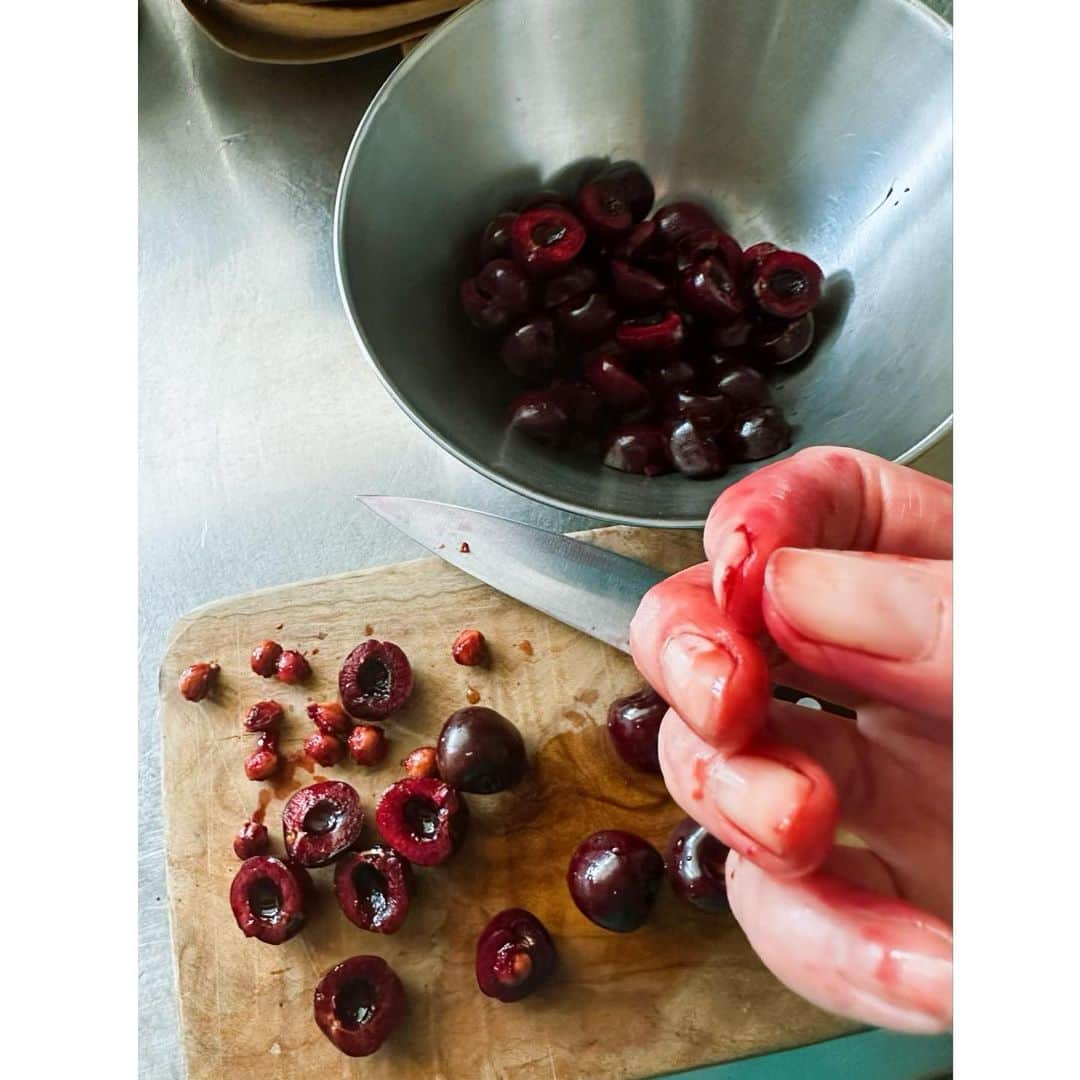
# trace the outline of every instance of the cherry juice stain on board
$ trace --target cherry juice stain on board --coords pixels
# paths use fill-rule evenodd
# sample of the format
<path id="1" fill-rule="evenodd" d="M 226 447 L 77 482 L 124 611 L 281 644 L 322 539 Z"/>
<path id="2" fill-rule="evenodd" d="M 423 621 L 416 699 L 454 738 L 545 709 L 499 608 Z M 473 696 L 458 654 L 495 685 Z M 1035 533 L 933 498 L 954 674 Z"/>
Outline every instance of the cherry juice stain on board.
<path id="1" fill-rule="evenodd" d="M 364 626 L 364 636 L 370 638 L 374 631 L 373 625 L 369 623 Z"/>
<path id="2" fill-rule="evenodd" d="M 251 821 L 257 824 L 264 823 L 267 808 L 272 798 L 272 794 L 271 789 L 264 787 L 259 790 L 259 800 L 257 808 L 251 813 Z"/>
<path id="3" fill-rule="evenodd" d="M 595 704 L 599 697 L 598 691 L 591 689 L 587 689 L 575 694 L 575 700 L 587 706 Z"/>
<path id="4" fill-rule="evenodd" d="M 525 639 L 517 643 L 516 647 L 527 657 L 532 657 L 534 654 L 534 649 L 531 642 L 527 639 Z"/>
<path id="5" fill-rule="evenodd" d="M 473 686 L 469 685 L 466 690 L 465 697 L 469 704 L 474 705 L 480 701 L 481 697 L 480 692 Z"/>

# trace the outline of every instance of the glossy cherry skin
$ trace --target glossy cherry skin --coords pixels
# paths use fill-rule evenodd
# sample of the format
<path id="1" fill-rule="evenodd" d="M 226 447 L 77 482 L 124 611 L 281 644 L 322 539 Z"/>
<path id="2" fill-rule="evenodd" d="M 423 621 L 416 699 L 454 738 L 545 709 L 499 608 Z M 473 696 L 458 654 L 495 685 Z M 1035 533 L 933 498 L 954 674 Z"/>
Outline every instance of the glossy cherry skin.
<path id="1" fill-rule="evenodd" d="M 665 852 L 665 862 L 668 879 L 675 894 L 701 910 L 712 913 L 729 912 L 725 874 L 725 862 L 730 849 L 688 816 L 672 832 Z"/>
<path id="2" fill-rule="evenodd" d="M 631 231 L 613 250 L 616 258 L 641 267 L 663 280 L 667 280 L 674 268 L 674 249 L 657 225 L 655 221 L 645 221 L 634 227 Z"/>
<path id="3" fill-rule="evenodd" d="M 552 382 L 547 391 L 566 415 L 573 429 L 584 432 L 592 431 L 599 423 L 603 406 L 599 392 L 587 383 L 576 380 L 559 379 Z"/>
<path id="4" fill-rule="evenodd" d="M 456 711 L 445 722 L 437 743 L 438 776 L 459 791 L 483 795 L 496 793 L 518 785 L 528 767 L 524 742 L 518 728 L 509 720 L 494 710 L 481 706 L 471 706 Z"/>
<path id="5" fill-rule="evenodd" d="M 381 797 L 376 810 L 376 824 L 384 840 L 412 863 L 422 866 L 434 866 L 446 860 L 460 845 L 467 829 L 468 811 L 464 798 L 444 781 L 430 778 L 403 779 L 391 785 Z"/>
<path id="6" fill-rule="evenodd" d="M 783 413 L 777 406 L 763 405 L 742 414 L 737 420 L 730 442 L 735 459 L 744 462 L 761 460 L 781 452 L 791 445 L 792 431 Z"/>
<path id="7" fill-rule="evenodd" d="M 667 353 L 655 354 L 656 360 L 647 365 L 643 373 L 643 379 L 650 392 L 659 403 L 665 404 L 672 394 L 693 382 L 696 376 L 695 368 L 677 349 Z"/>
<path id="8" fill-rule="evenodd" d="M 577 203 L 579 215 L 588 230 L 606 240 L 616 239 L 624 235 L 638 222 L 644 219 L 652 205 L 654 193 L 651 181 L 639 168 L 629 163 L 622 163 L 608 168 L 596 178 L 585 183 L 579 191 Z"/>
<path id="9" fill-rule="evenodd" d="M 533 993 L 549 978 L 556 964 L 555 946 L 546 928 L 531 912 L 520 908 L 512 908 L 500 912 L 490 920 L 477 941 L 475 967 L 477 982 L 482 993 L 505 1003 L 518 1001 Z"/>
<path id="10" fill-rule="evenodd" d="M 688 201 L 679 201 L 665 206 L 657 210 L 653 216 L 653 220 L 661 234 L 673 249 L 685 236 L 697 230 L 716 227 L 715 220 L 709 211 L 699 204 Z"/>
<path id="11" fill-rule="evenodd" d="M 708 342 L 713 348 L 721 351 L 738 349 L 748 345 L 757 326 L 756 321 L 744 314 L 723 325 L 716 325 L 708 327 Z"/>
<path id="12" fill-rule="evenodd" d="M 619 755 L 626 763 L 639 770 L 659 775 L 661 771 L 658 755 L 658 737 L 660 724 L 669 706 L 650 686 L 634 693 L 614 700 L 609 707 L 607 715 L 607 727 L 612 744 Z"/>
<path id="13" fill-rule="evenodd" d="M 296 935 L 304 926 L 313 890 L 311 879 L 303 867 L 265 854 L 244 860 L 234 877 L 230 890 L 230 904 L 237 923 L 246 936 L 253 937 L 267 944 L 278 945 Z"/>
<path id="14" fill-rule="evenodd" d="M 514 259 L 531 277 L 548 277 L 565 270 L 582 249 L 586 239 L 586 232 L 580 220 L 567 210 L 550 204 L 520 213 L 511 226 L 511 245 Z"/>
<path id="15" fill-rule="evenodd" d="M 618 313 L 607 296 L 599 292 L 594 292 L 562 305 L 555 311 L 556 322 L 561 333 L 580 346 L 588 346 L 606 338 L 617 321 Z"/>
<path id="16" fill-rule="evenodd" d="M 687 389 L 679 389 L 670 398 L 668 404 L 668 414 L 679 420 L 691 420 L 707 433 L 714 434 L 729 427 L 736 415 L 736 408 L 731 398 L 722 394 L 711 394 L 697 393 Z"/>
<path id="17" fill-rule="evenodd" d="M 619 471 L 653 476 L 672 471 L 667 438 L 662 428 L 651 425 L 627 425 L 613 431 L 605 450 L 604 465 Z"/>
<path id="18" fill-rule="evenodd" d="M 408 862 L 389 847 L 376 846 L 360 852 L 348 852 L 340 858 L 335 867 L 334 882 L 335 895 L 343 912 L 349 920 L 362 929 L 381 934 L 392 934 L 401 927 L 409 911 L 411 892 L 411 874 Z"/>
<path id="19" fill-rule="evenodd" d="M 339 694 L 344 707 L 351 716 L 360 719 L 383 719 L 404 706 L 413 691 L 413 676 L 411 666 L 404 651 L 394 643 L 369 639 L 356 646 L 347 656 L 339 673 Z"/>
<path id="20" fill-rule="evenodd" d="M 512 319 L 528 312 L 533 302 L 533 289 L 527 277 L 513 261 L 505 258 L 497 258 L 485 264 L 478 274 L 462 283 L 459 290 L 459 297 L 463 310 L 476 327 L 485 330 L 500 330 L 505 328 Z"/>
<path id="21" fill-rule="evenodd" d="M 633 416 L 647 412 L 651 406 L 651 399 L 645 386 L 629 372 L 622 356 L 618 351 L 607 348 L 597 350 L 587 358 L 585 366 L 586 379 L 610 408 L 616 413 Z"/>
<path id="22" fill-rule="evenodd" d="M 612 290 L 616 301 L 629 309 L 649 309 L 658 306 L 666 298 L 668 291 L 667 285 L 659 278 L 644 269 L 624 260 L 616 259 L 611 262 Z"/>
<path id="23" fill-rule="evenodd" d="M 709 479 L 723 474 L 727 470 L 728 462 L 720 440 L 715 431 L 708 425 L 685 417 L 672 425 L 669 434 L 669 454 L 676 470 L 685 476 L 694 479 Z"/>
<path id="24" fill-rule="evenodd" d="M 743 312 L 745 305 L 737 278 L 719 256 L 707 256 L 683 271 L 679 279 L 679 297 L 689 312 L 704 319 L 719 322 L 731 322 Z"/>
<path id="25" fill-rule="evenodd" d="M 796 252 L 776 251 L 759 260 L 751 281 L 751 288 L 758 306 L 768 314 L 785 319 L 797 319 L 811 311 L 820 300 L 823 277 L 821 268 L 806 256 Z"/>
<path id="26" fill-rule="evenodd" d="M 350 785 L 340 781 L 323 781 L 303 788 L 293 794 L 283 807 L 282 818 L 285 847 L 290 859 L 305 867 L 323 866 L 354 845 L 362 829 L 364 817 L 357 792 Z"/>
<path id="27" fill-rule="evenodd" d="M 572 899 L 581 912 L 594 923 L 613 932 L 632 932 L 645 923 L 655 901 L 664 873 L 664 860 L 653 846 L 637 835 L 619 830 L 602 830 L 585 839 L 574 852 L 568 869 L 567 880 Z"/>
<path id="28" fill-rule="evenodd" d="M 386 961 L 377 956 L 352 956 L 327 972 L 315 987 L 313 1007 L 315 1021 L 326 1037 L 343 1053 L 352 1057 L 367 1056 L 377 1051 L 401 1021 L 406 1009 L 405 991 L 398 977 Z"/>
<path id="29" fill-rule="evenodd" d="M 742 271 L 743 261 L 743 253 L 736 240 L 724 231 L 717 228 L 706 228 L 696 230 L 684 236 L 676 246 L 676 269 L 681 272 L 687 269 L 705 257 L 716 256 L 723 262 L 737 282 Z"/>
<path id="30" fill-rule="evenodd" d="M 554 370 L 560 355 L 553 322 L 548 316 L 534 316 L 519 323 L 511 329 L 503 339 L 500 351 L 501 360 L 512 374 L 535 384 L 541 384 L 549 378 Z"/>
<path id="31" fill-rule="evenodd" d="M 480 264 L 484 265 L 496 259 L 508 259 L 511 255 L 511 240 L 510 229 L 518 214 L 510 211 L 497 213 L 486 226 L 481 236 L 479 247 Z"/>
<path id="32" fill-rule="evenodd" d="M 798 319 L 790 321 L 765 319 L 757 326 L 751 340 L 751 345 L 758 360 L 771 366 L 782 366 L 803 357 L 811 347 L 814 337 L 814 317 L 810 312 Z"/>
<path id="33" fill-rule="evenodd" d="M 556 447 L 564 445 L 571 433 L 571 421 L 558 397 L 548 389 L 524 392 L 511 402 L 508 423 L 509 427 L 542 444 Z"/>
<path id="34" fill-rule="evenodd" d="M 668 351 L 678 347 L 684 340 L 685 330 L 682 318 L 677 310 L 669 309 L 649 315 L 623 321 L 615 328 L 615 340 L 621 346 L 632 352 L 645 352 Z"/>
<path id="35" fill-rule="evenodd" d="M 753 368 L 743 365 L 733 365 L 727 362 L 721 362 L 715 366 L 708 379 L 708 388 L 711 393 L 722 395 L 731 401 L 736 411 L 739 412 L 766 404 L 770 397 L 769 385 L 762 374 Z"/>
<path id="36" fill-rule="evenodd" d="M 565 304 L 582 300 L 595 291 L 598 281 L 596 272 L 590 267 L 577 262 L 564 273 L 547 281 L 544 286 L 543 299 L 543 308 L 550 310 Z"/>
<path id="37" fill-rule="evenodd" d="M 761 242 L 748 247 L 743 253 L 743 267 L 748 283 L 752 283 L 753 278 L 761 262 L 768 256 L 780 250 L 776 245 L 769 242 Z"/>

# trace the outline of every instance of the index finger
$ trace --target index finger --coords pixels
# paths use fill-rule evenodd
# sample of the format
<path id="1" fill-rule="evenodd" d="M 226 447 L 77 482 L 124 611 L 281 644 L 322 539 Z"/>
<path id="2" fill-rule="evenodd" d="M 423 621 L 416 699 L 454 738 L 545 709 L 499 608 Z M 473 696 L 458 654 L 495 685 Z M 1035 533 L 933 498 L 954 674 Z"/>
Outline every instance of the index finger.
<path id="1" fill-rule="evenodd" d="M 713 590 L 718 605 L 744 633 L 757 634 L 764 628 L 761 600 L 765 569 L 772 553 L 782 547 L 857 550 L 943 560 L 952 557 L 952 488 L 948 483 L 860 451 L 834 447 L 815 447 L 760 469 L 722 493 L 713 506 L 704 531 L 705 549 L 713 569 Z"/>

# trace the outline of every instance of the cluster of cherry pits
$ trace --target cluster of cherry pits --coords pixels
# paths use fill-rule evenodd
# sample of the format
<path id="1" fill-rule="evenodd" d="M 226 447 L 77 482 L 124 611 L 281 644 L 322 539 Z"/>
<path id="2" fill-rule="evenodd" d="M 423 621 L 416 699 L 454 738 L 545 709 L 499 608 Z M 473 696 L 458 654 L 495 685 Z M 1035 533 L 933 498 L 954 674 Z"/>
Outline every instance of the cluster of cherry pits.
<path id="1" fill-rule="evenodd" d="M 435 746 L 415 747 L 401 762 L 405 777 L 389 785 L 377 802 L 374 821 L 383 842 L 365 847 L 360 837 L 366 819 L 355 788 L 339 780 L 321 780 L 292 793 L 281 812 L 285 857 L 270 855 L 270 834 L 262 821 L 245 821 L 232 846 L 241 863 L 230 888 L 231 911 L 244 935 L 278 946 L 302 931 L 315 900 L 311 869 L 333 865 L 333 894 L 351 923 L 368 932 L 391 935 L 403 925 L 416 889 L 413 867 L 437 867 L 461 847 L 470 818 L 464 795 L 491 795 L 517 786 L 528 768 L 524 741 L 515 725 L 492 709 L 470 706 L 449 716 Z M 666 873 L 674 894 L 706 913 L 727 911 L 724 864 L 728 849 L 688 817 L 671 834 L 664 857 L 640 835 L 607 828 L 585 838 L 573 853 L 565 879 L 574 904 L 590 921 L 611 932 L 631 932 L 646 923 Z M 376 765 L 387 753 L 382 728 L 363 721 L 382 720 L 405 705 L 413 690 L 412 669 L 404 652 L 395 643 L 368 640 L 353 648 L 338 674 L 340 702 L 310 704 L 307 710 L 316 728 L 303 750 L 317 764 L 336 765 L 347 752 L 359 765 Z M 399 1023 L 408 1004 L 402 982 L 386 961 L 375 955 L 352 956 L 328 971 L 314 988 L 315 1023 L 338 1049 L 351 1057 L 375 1053 Z M 546 927 L 528 909 L 509 908 L 492 917 L 476 942 L 475 973 L 479 990 L 499 1002 L 516 1002 L 530 995 L 548 980 L 556 966 L 556 948 Z M 626 765 L 659 775 L 658 732 L 667 704 L 649 688 L 612 702 L 606 722 L 612 745 Z M 243 728 L 259 737 L 256 749 L 244 763 L 251 779 L 272 777 L 280 762 L 277 739 L 285 710 L 275 701 L 259 701 L 248 710 Z M 298 683 L 311 676 L 307 659 L 281 661 L 290 654 L 273 641 L 262 641 L 252 650 L 251 669 L 263 677 Z M 450 648 L 454 662 L 468 667 L 488 663 L 487 641 L 477 629 L 462 630 Z M 187 700 L 200 701 L 212 690 L 219 671 L 217 664 L 192 664 L 180 677 L 180 691 Z"/>

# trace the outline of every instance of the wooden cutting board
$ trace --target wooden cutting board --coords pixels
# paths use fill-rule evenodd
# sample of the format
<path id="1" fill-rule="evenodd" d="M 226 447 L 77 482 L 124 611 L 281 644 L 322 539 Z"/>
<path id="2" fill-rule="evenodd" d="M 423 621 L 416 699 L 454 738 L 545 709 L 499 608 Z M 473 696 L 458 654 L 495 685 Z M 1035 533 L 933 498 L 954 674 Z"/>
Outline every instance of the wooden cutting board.
<path id="1" fill-rule="evenodd" d="M 258 592 L 212 604 L 179 621 L 160 671 L 169 890 L 182 1024 L 190 1080 L 290 1080 L 302 1077 L 443 1078 L 458 1080 L 640 1077 L 802 1044 L 852 1029 L 789 993 L 759 964 L 733 918 L 699 913 L 663 889 L 651 922 L 634 934 L 616 935 L 597 928 L 576 911 L 564 883 L 569 856 L 580 839 L 602 827 L 629 828 L 662 848 L 669 830 L 681 817 L 659 779 L 632 772 L 613 755 L 604 726 L 607 702 L 642 685 L 629 659 L 432 558 Z M 400 776 L 399 759 L 414 746 L 433 743 L 446 715 L 465 704 L 469 689 L 520 726 L 531 754 L 531 774 L 517 790 L 488 798 L 469 796 L 472 822 L 464 848 L 442 867 L 418 871 L 419 891 L 404 927 L 393 937 L 363 932 L 347 921 L 332 898 L 330 870 L 315 871 L 321 901 L 302 934 L 278 948 L 244 938 L 231 916 L 227 891 L 238 864 L 230 848 L 235 829 L 261 805 L 278 854 L 281 850 L 280 813 L 284 798 L 314 778 L 300 763 L 274 785 L 249 783 L 241 768 L 252 741 L 240 721 L 251 702 L 273 696 L 287 707 L 284 753 L 296 755 L 311 727 L 303 708 L 309 701 L 335 698 L 339 663 L 354 644 L 369 636 L 394 640 L 408 652 L 418 679 L 412 701 L 385 725 L 393 745 L 385 763 L 371 771 L 347 763 L 314 774 L 347 780 L 358 789 L 370 818 L 377 793 Z M 360 952 L 383 955 L 402 977 L 410 1001 L 407 1020 L 377 1054 L 359 1063 L 340 1055 L 314 1025 L 311 1006 L 314 983 L 333 964 Z M 546 923 L 558 946 L 561 964 L 553 980 L 533 998 L 511 1005 L 481 996 L 473 973 L 474 941 L 489 917 L 508 906 L 527 906 Z M 701 559 L 700 534 L 615 528 L 589 535 L 597 542 L 672 571 Z M 309 686 L 291 687 L 256 677 L 247 666 L 250 648 L 266 636 L 307 652 L 314 671 Z M 180 670 L 195 660 L 217 660 L 223 670 L 215 699 L 191 705 L 175 689 Z M 491 668 L 461 668 L 449 658 L 450 642 L 464 625 L 482 629 L 493 648 Z"/>

